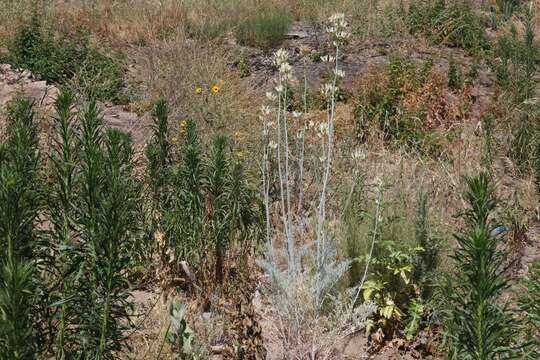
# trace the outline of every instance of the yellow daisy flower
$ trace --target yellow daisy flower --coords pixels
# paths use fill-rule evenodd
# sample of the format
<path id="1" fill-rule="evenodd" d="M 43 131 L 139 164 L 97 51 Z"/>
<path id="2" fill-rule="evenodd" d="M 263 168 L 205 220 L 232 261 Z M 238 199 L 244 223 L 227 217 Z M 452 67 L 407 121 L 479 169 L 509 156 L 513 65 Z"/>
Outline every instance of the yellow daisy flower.
<path id="1" fill-rule="evenodd" d="M 220 86 L 223 86 L 225 83 L 226 82 L 222 79 L 220 79 L 219 82 Z"/>
<path id="2" fill-rule="evenodd" d="M 212 90 L 213 93 L 218 93 L 220 91 L 220 87 L 218 85 L 214 85 L 211 90 Z"/>
<path id="3" fill-rule="evenodd" d="M 196 95 L 197 94 L 201 94 L 203 90 L 201 87 L 197 87 L 195 90 Z"/>

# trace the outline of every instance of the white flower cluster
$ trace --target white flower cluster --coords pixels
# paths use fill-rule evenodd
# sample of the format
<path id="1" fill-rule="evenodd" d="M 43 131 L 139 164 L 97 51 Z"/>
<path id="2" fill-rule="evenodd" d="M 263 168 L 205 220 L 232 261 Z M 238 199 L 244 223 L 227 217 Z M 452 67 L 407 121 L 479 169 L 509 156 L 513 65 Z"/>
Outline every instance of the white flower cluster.
<path id="1" fill-rule="evenodd" d="M 318 134 L 317 134 L 319 138 L 321 138 L 326 135 L 328 134 L 329 127 L 328 122 L 321 122 L 319 125 L 318 130 Z"/>
<path id="2" fill-rule="evenodd" d="M 334 62 L 335 58 L 334 56 L 330 55 L 325 55 L 320 58 L 322 62 L 325 62 L 330 63 Z"/>
<path id="3" fill-rule="evenodd" d="M 289 62 L 289 55 L 287 51 L 283 49 L 278 49 L 274 54 L 273 64 L 278 70 L 280 74 L 282 80 L 287 81 L 293 80 L 293 71 L 292 67 Z M 282 91 L 275 89 L 279 92 Z"/>
<path id="4" fill-rule="evenodd" d="M 366 155 L 362 148 L 357 148 L 353 151 L 352 156 L 352 158 L 355 160 L 364 160 L 366 157 Z"/>
<path id="5" fill-rule="evenodd" d="M 292 114 L 293 118 L 299 118 L 302 114 L 302 113 L 297 111 L 293 111 Z"/>
<path id="6" fill-rule="evenodd" d="M 266 95 L 267 99 L 273 102 L 274 101 L 278 98 L 277 97 L 274 93 L 269 91 L 270 92 L 266 92 Z"/>
<path id="7" fill-rule="evenodd" d="M 264 115 L 268 116 L 267 115 L 271 114 L 272 110 L 270 106 L 266 105 L 264 105 L 261 107 L 261 111 Z"/>
<path id="8" fill-rule="evenodd" d="M 348 24 L 343 13 L 338 13 L 331 16 L 328 20 L 328 24 L 326 28 L 326 32 L 331 36 L 333 40 L 334 46 L 338 46 L 343 44 L 347 41 L 350 36 L 350 32 L 348 32 Z"/>
<path id="9" fill-rule="evenodd" d="M 324 83 L 321 85 L 321 89 L 320 91 L 323 98 L 327 99 L 327 100 L 332 98 L 334 95 L 337 89 L 337 87 L 332 83 Z"/>
<path id="10" fill-rule="evenodd" d="M 343 79 L 345 76 L 345 72 L 342 70 L 338 69 L 334 69 L 334 73 L 336 77 Z"/>
<path id="11" fill-rule="evenodd" d="M 277 67 L 278 68 L 280 68 L 281 65 L 285 63 L 288 63 L 289 57 L 289 55 L 287 51 L 283 49 L 279 48 L 274 54 L 273 65 Z"/>

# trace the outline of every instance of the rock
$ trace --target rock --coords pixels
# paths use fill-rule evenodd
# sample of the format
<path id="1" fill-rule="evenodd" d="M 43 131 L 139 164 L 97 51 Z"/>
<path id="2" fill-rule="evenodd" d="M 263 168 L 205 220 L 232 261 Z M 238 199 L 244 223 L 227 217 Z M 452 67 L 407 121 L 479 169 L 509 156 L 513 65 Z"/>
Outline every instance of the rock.
<path id="1" fill-rule="evenodd" d="M 285 35 L 286 39 L 303 39 L 309 37 L 309 34 L 305 31 L 299 30 L 297 31 L 291 31 L 289 32 Z"/>
<path id="2" fill-rule="evenodd" d="M 369 347 L 368 340 L 366 335 L 362 333 L 358 333 L 349 337 L 348 339 L 345 339 L 342 350 L 345 359 L 369 359 L 368 351 L 367 351 Z"/>
<path id="3" fill-rule="evenodd" d="M 31 79 L 32 77 L 32 75 L 30 71 L 26 70 L 25 70 L 21 73 L 21 77 L 25 79 Z"/>
<path id="4" fill-rule="evenodd" d="M 45 81 L 37 81 L 30 71 L 14 69 L 8 64 L 0 64 L 0 111 L 2 111 L 6 104 L 14 98 L 17 94 L 21 94 L 34 100 L 36 104 L 36 109 L 43 118 L 47 118 L 54 113 L 54 103 L 59 93 L 59 89 L 55 86 L 49 84 Z M 100 104 L 103 111 L 104 121 L 106 125 L 124 130 L 131 133 L 133 138 L 136 150 L 141 150 L 149 136 L 148 126 L 153 122 L 149 116 L 140 117 L 136 114 L 127 110 L 122 106 L 113 106 L 104 104 Z"/>
<path id="5" fill-rule="evenodd" d="M 152 292 L 140 290 L 133 290 L 130 295 L 133 299 L 136 304 L 141 305 L 148 303 L 151 300 L 155 298 L 156 294 Z"/>

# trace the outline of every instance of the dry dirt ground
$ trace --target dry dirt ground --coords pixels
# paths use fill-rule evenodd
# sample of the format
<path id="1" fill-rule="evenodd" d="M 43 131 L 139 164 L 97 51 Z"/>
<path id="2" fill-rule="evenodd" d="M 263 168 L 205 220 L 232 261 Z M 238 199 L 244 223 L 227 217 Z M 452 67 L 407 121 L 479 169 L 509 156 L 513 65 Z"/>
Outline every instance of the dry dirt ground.
<path id="1" fill-rule="evenodd" d="M 347 90 L 354 91 L 362 77 L 372 68 L 379 65 L 387 64 L 392 56 L 397 55 L 413 60 L 420 61 L 432 60 L 436 69 L 442 73 L 446 73 L 451 59 L 466 70 L 474 61 L 472 56 L 465 51 L 455 48 L 450 48 L 443 45 L 432 45 L 425 40 L 409 37 L 401 37 L 397 39 L 389 39 L 385 41 L 364 41 L 354 40 L 341 51 L 340 67 L 346 74 L 343 85 Z M 316 59 L 324 54 L 327 40 L 322 30 L 300 23 L 295 23 L 289 33 L 283 46 L 292 56 L 291 62 L 300 81 L 306 76 L 308 84 L 313 88 L 318 87 L 321 77 L 327 69 L 327 65 Z M 242 51 L 247 60 L 250 70 L 250 76 L 246 77 L 246 82 L 255 89 L 260 88 L 266 89 L 270 88 L 275 77 L 275 71 L 272 66 L 272 53 L 254 48 L 242 47 Z M 491 91 L 492 81 L 486 64 L 479 64 L 478 78 L 471 92 L 473 99 L 473 105 L 471 117 L 475 117 L 483 112 L 491 97 Z M 231 51 L 238 51 L 238 46 L 231 40 Z"/>

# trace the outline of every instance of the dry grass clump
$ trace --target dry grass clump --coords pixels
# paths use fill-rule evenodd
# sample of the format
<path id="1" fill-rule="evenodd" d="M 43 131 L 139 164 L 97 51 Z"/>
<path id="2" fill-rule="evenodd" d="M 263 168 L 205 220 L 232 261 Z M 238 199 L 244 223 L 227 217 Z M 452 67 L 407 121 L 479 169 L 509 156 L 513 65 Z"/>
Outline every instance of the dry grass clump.
<path id="1" fill-rule="evenodd" d="M 12 38 L 18 28 L 24 21 L 24 20 L 29 18 L 32 8 L 30 1 L 22 0 L 5 0 L 0 8 L 0 47 L 7 47 L 10 38 Z"/>
<path id="2" fill-rule="evenodd" d="M 133 55 L 139 64 L 136 70 L 140 98 L 144 100 L 134 105 L 142 111 L 147 111 L 152 104 L 152 100 L 163 96 L 169 99 L 173 123 L 177 124 L 182 120 L 194 120 L 198 123 L 200 132 L 226 131 L 247 150 L 254 148 L 254 142 L 259 136 L 256 128 L 258 105 L 260 101 L 260 95 L 247 90 L 237 74 L 229 70 L 231 55 L 224 49 L 214 46 L 201 48 L 195 43 L 167 43 L 153 49 L 142 49 Z"/>
<path id="3" fill-rule="evenodd" d="M 464 82 L 459 78 L 461 88 L 459 92 L 449 87 L 449 78 L 442 73 L 442 66 L 434 64 L 432 60 L 418 62 L 401 55 L 393 55 L 388 63 L 371 67 L 364 77 L 360 78 L 354 111 L 354 119 L 357 139 L 362 142 L 371 137 L 382 138 L 391 146 L 405 146 L 428 156 L 440 157 L 444 152 L 444 145 L 452 135 L 452 127 L 464 121 L 468 121 L 475 115 L 472 111 L 473 99 L 471 95 L 474 86 L 474 80 Z M 447 128 L 451 131 L 442 131 Z"/>

